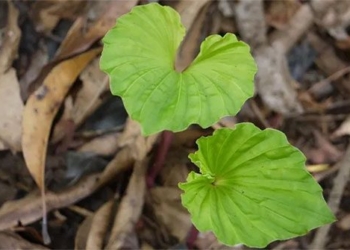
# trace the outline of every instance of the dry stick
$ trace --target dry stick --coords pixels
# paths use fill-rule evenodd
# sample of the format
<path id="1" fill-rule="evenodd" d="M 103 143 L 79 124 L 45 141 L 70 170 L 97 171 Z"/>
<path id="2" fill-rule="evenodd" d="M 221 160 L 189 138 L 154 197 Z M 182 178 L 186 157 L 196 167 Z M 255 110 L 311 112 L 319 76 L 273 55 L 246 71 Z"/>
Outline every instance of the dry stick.
<path id="1" fill-rule="evenodd" d="M 332 189 L 328 200 L 328 204 L 333 213 L 335 214 L 338 212 L 341 199 L 343 193 L 350 176 L 350 145 L 341 161 L 337 163 L 335 167 L 339 167 L 339 171 L 337 175 L 334 180 L 333 188 Z M 313 241 L 310 246 L 310 249 L 320 249 L 318 250 L 324 249 L 327 242 L 327 236 L 331 227 L 330 223 L 317 231 Z"/>

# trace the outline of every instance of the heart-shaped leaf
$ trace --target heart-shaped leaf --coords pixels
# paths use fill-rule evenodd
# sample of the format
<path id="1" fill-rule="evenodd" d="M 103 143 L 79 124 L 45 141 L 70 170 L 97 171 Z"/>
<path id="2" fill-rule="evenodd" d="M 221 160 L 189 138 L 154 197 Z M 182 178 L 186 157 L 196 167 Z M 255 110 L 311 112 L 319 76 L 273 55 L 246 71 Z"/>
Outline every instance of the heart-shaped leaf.
<path id="1" fill-rule="evenodd" d="M 100 65 L 102 70 L 109 74 L 112 94 L 122 97 L 125 107 L 132 119 L 139 121 L 143 129 L 143 133 L 147 135 L 164 130 L 179 131 L 186 129 L 190 124 L 198 124 L 203 127 L 207 127 L 218 121 L 222 117 L 236 114 L 247 99 L 253 95 L 254 89 L 253 79 L 257 69 L 248 45 L 237 40 L 236 36 L 232 34 L 227 34 L 223 37 L 216 35 L 209 36 L 201 45 L 200 53 L 188 68 L 181 72 L 175 70 L 176 53 L 185 34 L 185 30 L 181 22 L 179 14 L 172 8 L 153 3 L 133 8 L 131 12 L 119 18 L 115 27 L 107 33 L 103 40 L 104 45 Z"/>
<path id="2" fill-rule="evenodd" d="M 305 157 L 299 150 L 289 144 L 283 133 L 272 129 L 261 130 L 248 122 L 237 125 L 234 129 L 222 129 L 215 131 L 213 136 L 201 138 L 197 141 L 199 149 L 196 153 L 190 155 L 190 159 L 200 168 L 201 174 L 191 172 L 186 182 L 179 185 L 184 192 L 182 196 L 182 203 L 190 212 L 194 225 L 201 231 L 212 230 L 219 240 L 228 245 L 242 243 L 251 247 L 263 247 L 272 241 L 286 239 L 305 234 L 312 229 L 334 221 L 334 217 L 323 198 L 321 188 L 305 168 Z"/>

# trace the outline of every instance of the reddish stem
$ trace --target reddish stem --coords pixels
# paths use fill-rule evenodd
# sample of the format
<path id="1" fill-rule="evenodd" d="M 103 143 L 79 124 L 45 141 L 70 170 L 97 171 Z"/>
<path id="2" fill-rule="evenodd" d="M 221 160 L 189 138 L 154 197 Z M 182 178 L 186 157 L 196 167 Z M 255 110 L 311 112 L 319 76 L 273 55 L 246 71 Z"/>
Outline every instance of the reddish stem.
<path id="1" fill-rule="evenodd" d="M 187 237 L 186 242 L 186 244 L 188 249 L 193 249 L 195 245 L 195 242 L 198 236 L 199 232 L 195 227 L 196 226 L 192 225 Z"/>
<path id="2" fill-rule="evenodd" d="M 161 135 L 160 143 L 159 144 L 156 153 L 154 162 L 152 166 L 149 171 L 147 178 L 147 184 L 148 188 L 149 188 L 153 187 L 155 183 L 155 179 L 164 165 L 166 157 L 173 139 L 174 134 L 170 131 L 163 131 Z"/>

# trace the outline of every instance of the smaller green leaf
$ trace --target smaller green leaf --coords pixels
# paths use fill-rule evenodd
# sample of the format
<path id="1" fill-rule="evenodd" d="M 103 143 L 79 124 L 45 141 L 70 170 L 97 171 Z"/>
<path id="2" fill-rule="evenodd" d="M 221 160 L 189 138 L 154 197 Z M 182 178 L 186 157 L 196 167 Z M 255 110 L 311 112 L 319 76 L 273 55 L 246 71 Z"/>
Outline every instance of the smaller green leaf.
<path id="1" fill-rule="evenodd" d="M 200 175 L 191 171 L 186 182 L 178 185 L 184 192 L 182 196 L 182 203 L 189 210 L 194 225 L 201 231 L 212 230 L 219 240 L 225 244 L 230 245 L 241 243 L 251 247 L 263 247 L 272 241 L 286 239 L 305 234 L 312 229 L 332 222 L 336 219 L 328 207 L 322 195 L 322 189 L 305 168 L 305 157 L 299 150 L 289 144 L 283 133 L 272 129 L 261 130 L 252 124 L 244 123 L 238 125 L 233 129 L 222 129 L 215 131 L 213 136 L 201 138 L 197 141 L 199 150 L 188 157 L 200 168 Z"/>

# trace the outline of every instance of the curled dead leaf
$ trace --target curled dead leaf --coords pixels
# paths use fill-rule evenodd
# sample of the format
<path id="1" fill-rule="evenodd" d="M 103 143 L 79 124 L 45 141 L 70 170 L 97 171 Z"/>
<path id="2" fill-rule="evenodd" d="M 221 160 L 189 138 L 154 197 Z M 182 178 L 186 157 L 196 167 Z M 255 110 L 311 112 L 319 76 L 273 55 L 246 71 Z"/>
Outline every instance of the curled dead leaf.
<path id="1" fill-rule="evenodd" d="M 34 93 L 30 97 L 25 107 L 23 115 L 23 129 L 22 144 L 24 156 L 28 168 L 40 189 L 44 189 L 44 174 L 47 144 L 50 131 L 53 120 L 68 91 L 80 73 L 85 67 L 100 51 L 100 49 L 95 49 L 63 62 L 56 66 L 46 78 L 40 88 Z"/>
<path id="2" fill-rule="evenodd" d="M 43 226 L 43 236 L 45 244 L 50 242 L 46 226 L 47 225 L 46 214 L 45 191 L 45 165 L 48 140 L 53 120 L 67 93 L 80 73 L 86 66 L 102 49 L 98 48 L 85 53 L 63 62 L 54 67 L 42 84 L 29 98 L 23 112 L 23 119 L 22 128 L 23 132 L 22 139 L 22 147 L 25 160 L 28 169 L 41 191 L 42 198 Z"/>

